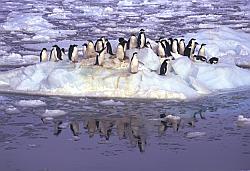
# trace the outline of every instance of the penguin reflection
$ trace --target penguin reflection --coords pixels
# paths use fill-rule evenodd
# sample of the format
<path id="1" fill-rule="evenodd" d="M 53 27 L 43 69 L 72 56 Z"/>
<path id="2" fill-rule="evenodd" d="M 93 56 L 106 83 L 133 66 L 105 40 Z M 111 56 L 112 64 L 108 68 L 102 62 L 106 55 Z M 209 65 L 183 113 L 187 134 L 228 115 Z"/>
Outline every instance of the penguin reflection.
<path id="1" fill-rule="evenodd" d="M 70 124 L 70 128 L 74 136 L 79 136 L 80 134 L 80 127 L 79 122 L 76 121 L 72 121 Z"/>
<path id="2" fill-rule="evenodd" d="M 90 138 L 94 136 L 95 133 L 99 127 L 99 121 L 95 120 L 97 119 L 92 118 L 88 118 L 86 121 L 84 128 L 87 129 L 88 133 Z"/>
<path id="3" fill-rule="evenodd" d="M 113 125 L 114 125 L 112 121 L 110 120 L 102 119 L 104 120 L 100 120 L 99 123 L 99 129 L 100 137 L 105 137 L 106 140 L 109 140 L 112 130 Z"/>
<path id="4" fill-rule="evenodd" d="M 126 139 L 128 136 L 129 123 L 129 119 L 126 117 L 122 118 L 119 118 L 117 119 L 115 124 L 116 126 L 117 132 L 117 136 L 118 134 L 119 139 Z"/>

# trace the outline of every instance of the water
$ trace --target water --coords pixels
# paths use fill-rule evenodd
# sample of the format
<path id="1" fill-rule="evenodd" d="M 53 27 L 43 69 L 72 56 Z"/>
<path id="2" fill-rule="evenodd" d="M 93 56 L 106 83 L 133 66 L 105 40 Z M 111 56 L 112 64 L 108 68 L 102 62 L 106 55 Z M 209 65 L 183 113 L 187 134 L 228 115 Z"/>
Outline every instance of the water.
<path id="1" fill-rule="evenodd" d="M 238 127 L 235 122 L 239 113 L 250 118 L 250 108 L 249 91 L 242 91 L 208 97 L 193 101 L 142 100 L 128 99 L 113 99 L 121 103 L 116 106 L 104 105 L 100 103 L 109 99 L 91 98 L 49 97 L 2 94 L 0 105 L 1 110 L 0 119 L 0 162 L 1 170 L 115 170 L 168 170 L 245 170 L 249 169 L 250 147 L 250 139 L 249 126 Z M 158 118 L 163 113 L 179 115 L 186 118 L 178 131 L 170 127 L 165 128 Z M 41 117 L 46 109 L 53 110 L 61 110 L 67 113 L 52 120 L 47 120 Z M 46 103 L 46 106 L 30 107 L 17 105 L 20 100 L 39 100 Z M 205 116 L 204 120 L 197 115 L 194 127 L 187 124 L 190 118 L 196 111 L 201 111 Z M 189 133 L 198 132 L 202 134 L 188 139 Z"/>
<path id="2" fill-rule="evenodd" d="M 250 139 L 249 126 L 238 127 L 235 122 L 239 113 L 250 118 L 250 90 L 242 90 L 236 92 L 224 93 L 189 101 L 148 100 L 142 99 L 113 99 L 124 103 L 124 105 L 110 106 L 99 103 L 110 99 L 96 98 L 85 98 L 34 96 L 0 93 L 0 170 L 9 171 L 15 170 L 24 171 L 47 171 L 88 170 L 92 171 L 101 170 L 105 171 L 116 170 L 184 170 L 221 171 L 250 170 Z M 106 0 L 101 2 L 97 1 L 64 0 L 59 2 L 54 0 L 36 1 L 32 0 L 12 1 L 0 0 L 0 53 L 1 57 L 8 53 L 17 53 L 23 55 L 39 55 L 41 47 L 61 41 L 69 42 L 74 41 L 83 42 L 89 39 L 94 40 L 104 35 L 110 39 L 116 39 L 122 36 L 128 37 L 132 33 L 137 33 L 141 28 L 145 29 L 149 38 L 155 40 L 162 36 L 171 37 L 180 36 L 200 30 L 214 28 L 223 25 L 239 30 L 250 33 L 250 8 L 249 1 L 232 0 L 228 1 L 220 0 L 211 2 L 206 0 L 194 1 L 153 1 L 149 0 L 119 1 Z M 15 30 L 7 30 L 3 27 L 9 20 L 27 14 L 27 18 L 15 22 L 26 27 L 25 22 L 35 16 L 43 22 L 36 25 L 28 25 L 27 29 Z M 178 131 L 166 126 L 157 119 L 164 113 L 184 116 L 185 120 Z M 60 110 L 68 113 L 53 120 L 47 120 L 41 117 L 47 110 Z M 44 106 L 21 106 L 17 104 L 21 100 L 41 100 L 47 104 Z M 187 123 L 195 112 L 202 112 L 206 119 L 202 119 L 198 116 L 193 128 Z M 9 66 L 5 64 L 0 69 L 2 71 L 10 70 L 20 66 Z M 190 133 L 198 132 L 200 136 L 189 138 Z M 34 39 L 36 35 L 45 36 L 40 39 Z"/>

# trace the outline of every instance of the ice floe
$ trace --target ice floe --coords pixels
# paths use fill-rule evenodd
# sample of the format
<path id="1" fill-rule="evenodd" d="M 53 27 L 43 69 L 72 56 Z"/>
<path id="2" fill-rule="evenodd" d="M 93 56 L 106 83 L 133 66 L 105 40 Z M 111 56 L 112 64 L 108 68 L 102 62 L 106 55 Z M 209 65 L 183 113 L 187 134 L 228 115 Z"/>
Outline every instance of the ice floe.
<path id="1" fill-rule="evenodd" d="M 65 111 L 61 110 L 50 110 L 46 109 L 45 114 L 44 112 L 41 116 L 43 120 L 52 120 L 56 117 L 59 117 L 67 114 Z"/>
<path id="2" fill-rule="evenodd" d="M 46 103 L 40 100 L 21 100 L 15 104 L 18 106 L 27 107 L 35 107 L 42 106 L 46 106 Z"/>
<path id="3" fill-rule="evenodd" d="M 186 133 L 186 137 L 189 138 L 194 138 L 204 136 L 207 134 L 204 132 L 200 132 L 196 131 L 198 132 L 190 132 Z"/>
<path id="4" fill-rule="evenodd" d="M 112 100 L 106 100 L 98 103 L 105 106 L 123 106 L 124 104 L 124 103 L 119 101 L 115 101 L 111 99 Z"/>

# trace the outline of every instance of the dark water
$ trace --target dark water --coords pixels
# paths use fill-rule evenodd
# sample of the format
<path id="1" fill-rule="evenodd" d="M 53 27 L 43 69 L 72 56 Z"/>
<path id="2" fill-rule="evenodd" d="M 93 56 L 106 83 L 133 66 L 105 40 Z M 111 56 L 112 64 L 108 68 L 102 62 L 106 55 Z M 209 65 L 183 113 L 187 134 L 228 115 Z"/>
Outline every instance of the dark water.
<path id="1" fill-rule="evenodd" d="M 198 170 L 217 171 L 250 170 L 250 164 L 250 131 L 250 126 L 238 127 L 235 123 L 238 115 L 242 114 L 246 117 L 250 117 L 250 110 L 249 89 L 240 91 L 208 97 L 193 101 L 142 100 L 128 99 L 114 99 L 125 104 L 116 106 L 103 105 L 99 103 L 109 99 L 90 98 L 42 97 L 5 94 L 1 96 L 0 106 L 1 110 L 0 117 L 0 170 L 42 171 L 91 170 L 156 170 Z M 184 118 L 178 131 L 170 127 L 164 127 L 163 123 L 156 119 L 163 113 L 178 115 Z M 47 110 L 64 110 L 67 115 L 56 117 L 52 120 L 42 120 L 41 115 Z M 21 100 L 33 100 L 45 101 L 46 106 L 30 107 L 16 105 Z M 190 116 L 200 111 L 206 118 L 202 120 L 198 114 L 194 126 L 189 126 Z M 189 138 L 190 132 L 198 132 L 205 133 L 205 135 Z M 14 107 L 19 111 L 14 111 L 7 110 Z"/>

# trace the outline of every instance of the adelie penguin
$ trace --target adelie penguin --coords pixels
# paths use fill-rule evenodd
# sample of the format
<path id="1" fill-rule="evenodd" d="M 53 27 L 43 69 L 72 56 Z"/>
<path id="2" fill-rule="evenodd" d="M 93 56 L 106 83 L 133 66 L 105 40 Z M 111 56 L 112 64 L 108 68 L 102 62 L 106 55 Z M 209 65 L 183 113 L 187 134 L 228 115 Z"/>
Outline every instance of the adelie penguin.
<path id="1" fill-rule="evenodd" d="M 104 45 L 105 41 L 104 43 L 102 38 L 101 38 L 97 40 L 95 44 L 95 50 L 96 52 L 101 51 L 104 47 Z"/>
<path id="2" fill-rule="evenodd" d="M 208 60 L 210 64 L 217 64 L 219 60 L 219 58 L 215 57 L 213 57 Z"/>
<path id="3" fill-rule="evenodd" d="M 43 48 L 40 53 L 40 62 L 44 62 L 48 61 L 47 49 L 45 48 Z"/>
<path id="4" fill-rule="evenodd" d="M 170 63 L 170 59 L 168 58 L 166 59 L 165 59 L 161 65 L 160 70 L 160 75 L 166 75 L 166 73 L 169 73 L 171 68 Z"/>
<path id="5" fill-rule="evenodd" d="M 176 39 L 174 39 L 172 43 L 172 52 L 178 54 L 178 48 L 179 50 L 178 45 L 178 40 Z"/>
<path id="6" fill-rule="evenodd" d="M 194 61 L 196 61 L 207 62 L 207 58 L 205 56 L 195 55 L 193 57 Z"/>
<path id="7" fill-rule="evenodd" d="M 106 48 L 104 48 L 100 51 L 96 53 L 98 53 L 96 56 L 96 60 L 95 65 L 97 65 L 102 66 L 104 62 L 105 56 L 105 52 Z"/>
<path id="8" fill-rule="evenodd" d="M 137 48 L 137 36 L 136 38 L 135 34 L 132 34 L 129 39 L 128 41 L 127 48 L 128 49 L 130 49 Z"/>
<path id="9" fill-rule="evenodd" d="M 116 57 L 121 61 L 124 60 L 125 56 L 125 52 L 124 47 L 122 42 L 120 42 L 117 47 L 116 53 Z"/>
<path id="10" fill-rule="evenodd" d="M 199 57 L 200 56 L 205 56 L 203 57 L 207 56 L 205 54 L 205 45 L 207 44 L 201 44 L 200 48 L 198 52 Z"/>
<path id="11" fill-rule="evenodd" d="M 81 46 L 83 46 L 82 53 L 83 51 L 83 57 L 86 58 L 87 57 L 86 53 L 87 51 L 87 43 L 85 43 Z"/>
<path id="12" fill-rule="evenodd" d="M 78 50 L 77 46 L 79 45 L 70 45 L 68 54 L 69 60 L 75 63 L 76 62 L 78 62 Z"/>
<path id="13" fill-rule="evenodd" d="M 106 49 L 106 52 L 111 55 L 114 55 L 112 51 L 112 48 L 111 44 L 108 39 L 105 39 L 105 41 L 106 47 L 105 45 Z"/>
<path id="14" fill-rule="evenodd" d="M 190 59 L 193 50 L 192 50 L 195 45 L 195 40 L 197 40 L 193 38 L 189 40 L 191 41 L 188 42 L 188 44 L 185 48 L 184 52 L 184 56 L 188 56 Z M 189 49 L 190 47 L 190 51 Z"/>
<path id="15" fill-rule="evenodd" d="M 86 58 L 91 58 L 96 57 L 96 53 L 94 45 L 92 41 L 90 40 L 88 40 L 86 51 Z"/>
<path id="16" fill-rule="evenodd" d="M 138 72 L 139 62 L 137 55 L 137 52 L 134 52 L 130 62 L 130 68 L 129 66 L 130 70 L 130 73 L 134 74 Z"/>
<path id="17" fill-rule="evenodd" d="M 60 60 L 62 60 L 62 55 L 61 50 L 57 45 L 53 45 L 55 46 L 51 46 L 53 47 L 50 54 L 50 59 L 48 60 L 56 62 Z"/>
<path id="18" fill-rule="evenodd" d="M 124 53 L 127 49 L 128 40 L 127 42 L 124 38 L 120 37 L 122 38 L 119 38 L 119 45 L 120 43 L 123 47 L 124 51 Z"/>
<path id="19" fill-rule="evenodd" d="M 138 45 L 138 49 L 139 48 L 141 49 L 145 47 L 146 43 L 146 39 L 145 30 L 143 29 L 141 29 L 139 33 L 137 41 Z"/>
<path id="20" fill-rule="evenodd" d="M 184 55 L 185 48 L 185 44 L 184 39 L 181 39 L 179 42 L 179 54 Z"/>
<path id="21" fill-rule="evenodd" d="M 164 58 L 166 56 L 165 53 L 165 46 L 162 40 L 161 41 L 161 37 L 159 41 L 157 41 L 158 45 L 157 54 L 159 57 Z"/>

